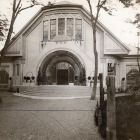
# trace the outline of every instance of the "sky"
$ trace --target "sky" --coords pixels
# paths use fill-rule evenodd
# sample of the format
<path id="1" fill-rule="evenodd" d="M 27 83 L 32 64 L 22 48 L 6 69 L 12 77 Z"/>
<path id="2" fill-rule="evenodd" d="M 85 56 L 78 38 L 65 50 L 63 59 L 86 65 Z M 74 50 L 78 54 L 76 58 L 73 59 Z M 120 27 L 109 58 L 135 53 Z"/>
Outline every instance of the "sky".
<path id="1" fill-rule="evenodd" d="M 128 8 L 124 8 L 124 7 L 120 2 L 113 0 L 112 4 L 111 1 L 112 0 L 108 0 L 108 7 L 110 4 L 112 8 L 113 7 L 117 8 L 117 10 L 114 10 L 113 15 L 111 16 L 106 12 L 103 10 L 100 12 L 99 19 L 111 32 L 125 44 L 127 45 L 136 47 L 138 45 L 138 41 L 137 32 L 139 31 L 135 26 L 135 25 L 128 23 L 129 19 L 134 19 L 134 17 L 136 13 L 140 13 L 140 5 L 136 5 L 135 7 Z M 22 27 L 35 15 L 41 7 L 42 6 L 36 6 L 32 8 L 24 11 L 17 17 L 14 28 L 14 34 L 21 30 Z M 13 0 L 0 0 L 0 13 L 3 14 L 7 15 L 7 16 L 10 20 L 11 12 L 11 4 Z M 75 3 L 83 5 L 87 10 L 89 9 L 86 0 L 65 0 L 66 1 Z M 91 0 L 93 5 L 94 13 L 96 13 L 95 4 L 96 6 L 97 0 Z M 41 2 L 47 4 L 48 2 L 48 0 L 38 0 Z M 64 0 L 49 0 L 52 2 L 57 2 L 64 1 Z M 2 48 L 3 44 L 4 43 L 0 41 L 0 49 Z M 23 0 L 23 6 L 26 6 L 25 1 L 29 1 L 27 0 Z"/>

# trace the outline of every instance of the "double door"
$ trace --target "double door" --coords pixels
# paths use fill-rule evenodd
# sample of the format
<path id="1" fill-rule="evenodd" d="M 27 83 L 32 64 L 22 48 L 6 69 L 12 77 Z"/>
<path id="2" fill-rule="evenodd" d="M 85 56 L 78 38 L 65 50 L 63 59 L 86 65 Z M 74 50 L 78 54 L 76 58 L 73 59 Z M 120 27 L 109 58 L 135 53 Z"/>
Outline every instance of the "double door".
<path id="1" fill-rule="evenodd" d="M 68 75 L 68 70 L 66 69 L 58 69 L 57 72 L 57 84 L 60 85 L 68 85 L 68 80 L 69 82 Z"/>

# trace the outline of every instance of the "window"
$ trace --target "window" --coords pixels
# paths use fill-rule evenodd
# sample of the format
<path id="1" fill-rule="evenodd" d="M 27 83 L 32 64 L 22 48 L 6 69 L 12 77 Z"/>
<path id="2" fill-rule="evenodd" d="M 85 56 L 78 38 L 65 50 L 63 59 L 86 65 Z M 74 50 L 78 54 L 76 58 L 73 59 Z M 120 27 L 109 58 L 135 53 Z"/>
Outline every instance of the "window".
<path id="1" fill-rule="evenodd" d="M 43 41 L 47 41 L 48 40 L 48 36 L 49 26 L 49 21 L 47 20 L 43 22 Z"/>
<path id="2" fill-rule="evenodd" d="M 70 64 L 66 62 L 59 62 L 61 63 L 57 63 L 57 69 L 69 69 Z"/>
<path id="3" fill-rule="evenodd" d="M 76 19 L 75 22 L 75 39 L 78 40 L 82 40 L 82 19 Z"/>
<path id="4" fill-rule="evenodd" d="M 65 29 L 65 19 L 63 18 L 59 18 L 58 21 L 58 35 L 64 35 Z"/>
<path id="5" fill-rule="evenodd" d="M 52 39 L 51 40 L 55 38 L 57 34 L 58 35 L 65 35 L 65 31 L 66 31 L 66 35 L 70 37 L 71 39 L 74 35 L 75 36 L 75 40 L 82 40 L 82 19 L 77 19 L 79 18 L 75 19 L 71 18 L 66 18 L 66 21 L 65 18 L 58 18 L 58 23 L 55 21 L 57 21 L 56 19 L 52 19 L 44 21 L 43 26 L 44 31 L 43 36 L 43 41 L 47 41 L 48 39 Z M 49 33 L 49 29 L 50 27 L 50 32 Z M 75 32 L 74 30 L 75 28 Z M 49 25 L 50 23 L 50 26 Z"/>
<path id="6" fill-rule="evenodd" d="M 50 22 L 50 39 L 53 39 L 56 35 L 56 19 L 51 19 Z"/>
<path id="7" fill-rule="evenodd" d="M 68 36 L 72 37 L 73 35 L 73 30 L 74 22 L 73 18 L 68 18 L 67 21 L 67 36 Z"/>

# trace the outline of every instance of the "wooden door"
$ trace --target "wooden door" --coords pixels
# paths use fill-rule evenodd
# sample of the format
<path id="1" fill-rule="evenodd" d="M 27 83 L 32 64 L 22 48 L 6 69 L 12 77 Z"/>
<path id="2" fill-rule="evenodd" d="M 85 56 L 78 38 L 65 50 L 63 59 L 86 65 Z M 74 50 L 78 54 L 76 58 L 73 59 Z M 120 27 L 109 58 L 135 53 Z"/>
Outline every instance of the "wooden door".
<path id="1" fill-rule="evenodd" d="M 60 85 L 68 85 L 68 70 L 60 69 L 58 70 L 57 71 L 57 84 Z"/>

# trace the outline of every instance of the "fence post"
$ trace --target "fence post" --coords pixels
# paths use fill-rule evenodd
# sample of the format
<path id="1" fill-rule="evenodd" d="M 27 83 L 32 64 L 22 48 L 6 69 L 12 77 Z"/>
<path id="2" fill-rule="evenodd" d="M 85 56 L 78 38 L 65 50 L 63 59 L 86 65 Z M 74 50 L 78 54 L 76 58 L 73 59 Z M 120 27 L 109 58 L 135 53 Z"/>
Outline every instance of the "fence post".
<path id="1" fill-rule="evenodd" d="M 103 111 L 104 97 L 103 83 L 103 74 L 101 73 L 99 73 L 100 87 L 100 105 L 101 111 Z"/>
<path id="2" fill-rule="evenodd" d="M 116 135 L 116 111 L 115 96 L 115 76 L 107 76 L 106 80 L 107 88 L 107 140 L 117 140 Z"/>

